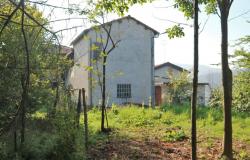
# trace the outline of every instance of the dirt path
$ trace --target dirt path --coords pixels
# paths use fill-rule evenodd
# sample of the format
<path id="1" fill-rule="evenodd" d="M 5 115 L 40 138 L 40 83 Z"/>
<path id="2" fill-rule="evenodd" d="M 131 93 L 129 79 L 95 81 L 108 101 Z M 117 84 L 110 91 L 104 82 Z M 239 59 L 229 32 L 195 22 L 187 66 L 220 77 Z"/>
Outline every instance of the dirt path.
<path id="1" fill-rule="evenodd" d="M 90 149 L 89 155 L 92 155 L 88 158 L 91 159 L 105 159 L 109 160 L 114 159 L 120 159 L 125 160 L 138 159 L 143 160 L 148 159 L 152 160 L 153 159 L 160 159 L 164 160 L 166 159 L 185 160 L 189 159 L 190 155 L 190 148 L 187 141 L 182 142 L 170 143 L 166 143 L 158 141 L 147 141 L 125 140 L 118 140 L 120 141 L 111 140 L 111 141 L 104 143 L 106 144 L 101 144 L 97 145 L 93 148 Z"/>
<path id="2" fill-rule="evenodd" d="M 104 143 L 102 142 L 98 143 L 90 148 L 88 155 L 90 155 L 88 159 L 105 160 L 113 160 L 117 159 L 122 160 L 189 160 L 191 156 L 191 148 L 189 140 L 185 140 L 181 142 L 174 142 L 172 143 L 159 141 L 159 140 L 144 141 L 138 140 L 117 140 L 113 139 Z M 219 159 L 221 152 L 222 144 L 217 138 L 212 145 L 208 147 L 199 147 L 202 146 L 201 142 L 198 144 L 198 159 L 210 160 L 214 160 Z M 250 160 L 250 157 L 243 158 L 239 157 L 239 153 L 242 149 L 247 150 L 246 154 L 250 154 L 250 145 L 244 145 L 236 142 L 234 148 L 237 148 L 237 153 L 235 152 L 236 159 Z"/>

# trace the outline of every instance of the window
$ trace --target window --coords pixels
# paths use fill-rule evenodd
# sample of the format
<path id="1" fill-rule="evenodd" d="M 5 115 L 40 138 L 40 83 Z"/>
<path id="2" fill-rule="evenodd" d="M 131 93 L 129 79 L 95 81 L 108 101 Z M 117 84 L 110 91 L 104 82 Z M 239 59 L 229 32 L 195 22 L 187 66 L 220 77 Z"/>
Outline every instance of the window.
<path id="1" fill-rule="evenodd" d="M 131 98 L 131 84 L 117 84 L 117 98 Z"/>

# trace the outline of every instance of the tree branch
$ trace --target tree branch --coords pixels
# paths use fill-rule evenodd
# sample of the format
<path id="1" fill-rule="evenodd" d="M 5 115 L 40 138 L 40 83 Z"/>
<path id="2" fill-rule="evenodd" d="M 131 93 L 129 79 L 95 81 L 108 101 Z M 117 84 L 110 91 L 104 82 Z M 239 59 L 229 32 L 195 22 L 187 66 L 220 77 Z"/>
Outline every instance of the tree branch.
<path id="1" fill-rule="evenodd" d="M 0 38 L 1 36 L 3 31 L 10 21 L 15 13 L 16 13 L 19 8 L 20 8 L 22 0 L 21 2 L 20 0 L 19 4 L 15 4 L 16 7 L 12 12 L 7 18 L 3 26 L 0 31 Z"/>

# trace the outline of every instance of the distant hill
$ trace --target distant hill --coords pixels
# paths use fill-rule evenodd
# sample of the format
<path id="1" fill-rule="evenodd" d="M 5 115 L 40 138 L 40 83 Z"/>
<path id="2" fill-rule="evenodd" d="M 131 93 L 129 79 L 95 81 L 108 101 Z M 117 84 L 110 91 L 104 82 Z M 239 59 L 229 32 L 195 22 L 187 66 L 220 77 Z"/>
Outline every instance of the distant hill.
<path id="1" fill-rule="evenodd" d="M 222 72 L 220 67 L 211 66 L 205 65 L 199 65 L 199 74 L 198 80 L 199 78 L 199 83 L 209 83 L 209 84 L 211 88 L 215 88 L 221 86 L 222 86 Z M 192 65 L 182 64 L 176 64 L 192 72 L 193 69 L 192 68 L 193 66 Z M 233 74 L 235 74 L 238 72 L 235 70 L 233 70 Z"/>
<path id="2" fill-rule="evenodd" d="M 198 76 L 199 74 L 198 80 L 199 78 L 199 83 L 209 83 L 210 87 L 213 88 L 219 87 L 222 86 L 222 73 L 220 65 L 219 67 L 211 65 L 199 65 L 199 71 Z M 189 64 L 181 64 L 175 63 L 175 65 L 176 65 L 188 70 L 188 71 L 192 72 L 193 68 L 193 66 Z M 237 70 L 235 69 L 233 69 L 233 73 L 234 75 L 237 74 Z"/>

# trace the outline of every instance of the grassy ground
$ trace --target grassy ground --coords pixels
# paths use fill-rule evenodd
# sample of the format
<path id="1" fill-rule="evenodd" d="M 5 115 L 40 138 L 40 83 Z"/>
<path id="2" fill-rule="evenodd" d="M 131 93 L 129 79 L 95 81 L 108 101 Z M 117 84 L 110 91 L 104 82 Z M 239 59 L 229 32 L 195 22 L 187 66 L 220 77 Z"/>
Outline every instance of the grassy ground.
<path id="1" fill-rule="evenodd" d="M 122 107 L 113 106 L 108 113 L 108 119 L 109 127 L 113 129 L 112 134 L 107 136 L 100 134 L 98 134 L 100 126 L 100 112 L 96 109 L 91 110 L 89 113 L 89 123 L 92 135 L 91 138 L 92 149 L 90 152 L 90 157 L 92 158 L 105 155 L 107 159 L 171 159 L 190 159 L 190 115 L 189 107 L 185 106 L 166 107 L 153 109 L 149 108 L 147 109 L 136 107 Z M 198 135 L 198 156 L 202 159 L 210 159 L 219 158 L 221 152 L 223 135 L 223 117 L 222 113 L 219 109 L 199 108 L 198 113 L 197 129 Z M 250 117 L 243 114 L 234 114 L 233 119 L 233 126 L 234 148 L 235 154 L 237 159 L 249 159 L 250 151 Z"/>
<path id="2" fill-rule="evenodd" d="M 24 146 L 18 146 L 19 150 L 16 154 L 13 151 L 13 134 L 11 133 L 0 138 L 0 159 L 17 159 L 44 160 L 48 159 L 59 160 L 100 159 L 168 159 L 183 160 L 190 159 L 191 148 L 190 145 L 190 107 L 186 106 L 163 107 L 154 109 L 135 106 L 113 106 L 107 111 L 108 117 L 108 124 L 112 131 L 108 134 L 100 133 L 100 125 L 101 115 L 100 111 L 96 108 L 91 109 L 88 113 L 89 119 L 89 149 L 86 154 L 84 146 L 83 117 L 81 116 L 81 124 L 80 129 L 76 129 L 75 120 L 75 115 L 73 111 L 62 111 L 57 113 L 55 119 L 49 119 L 44 111 L 38 112 L 27 118 L 26 140 Z M 198 155 L 199 159 L 219 159 L 222 150 L 223 128 L 223 116 L 222 111 L 218 109 L 202 108 L 198 108 L 197 130 L 198 134 Z M 236 159 L 249 160 L 250 150 L 250 116 L 245 114 L 233 113 L 233 126 L 234 154 Z"/>

